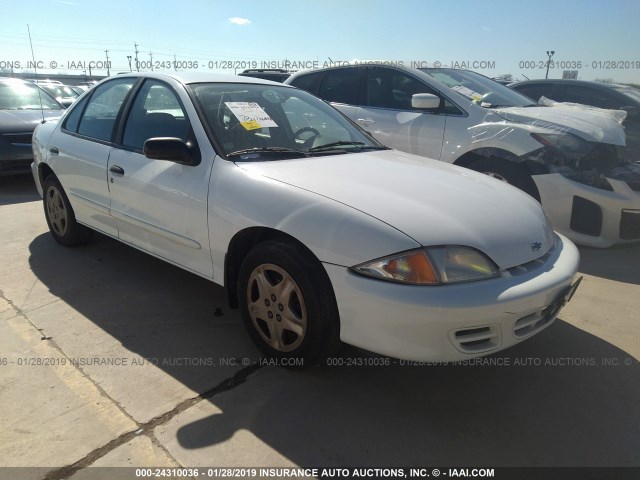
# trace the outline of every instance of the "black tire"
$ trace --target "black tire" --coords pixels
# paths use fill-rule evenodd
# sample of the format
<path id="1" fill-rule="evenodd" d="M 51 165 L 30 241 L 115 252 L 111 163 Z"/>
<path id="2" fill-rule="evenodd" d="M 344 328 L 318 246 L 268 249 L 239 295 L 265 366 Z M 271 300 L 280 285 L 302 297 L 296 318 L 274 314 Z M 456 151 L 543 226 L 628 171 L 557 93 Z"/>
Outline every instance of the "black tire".
<path id="1" fill-rule="evenodd" d="M 536 185 L 528 170 L 523 166 L 510 161 L 494 157 L 481 158 L 469 164 L 468 168 L 494 177 L 502 180 L 518 188 L 531 196 L 540 203 L 540 196 Z"/>
<path id="2" fill-rule="evenodd" d="M 251 338 L 262 353 L 269 359 L 282 360 L 279 364 L 294 368 L 305 368 L 315 365 L 336 351 L 339 345 L 339 314 L 331 283 L 321 264 L 307 253 L 290 244 L 277 241 L 269 241 L 253 247 L 242 263 L 238 277 L 238 298 L 244 323 Z"/>
<path id="3" fill-rule="evenodd" d="M 90 242 L 94 231 L 76 222 L 74 211 L 71 206 L 62 186 L 56 177 L 51 175 L 45 179 L 43 187 L 43 202 L 45 217 L 50 231 L 54 239 L 59 243 L 65 246 L 77 246 L 84 245 Z"/>

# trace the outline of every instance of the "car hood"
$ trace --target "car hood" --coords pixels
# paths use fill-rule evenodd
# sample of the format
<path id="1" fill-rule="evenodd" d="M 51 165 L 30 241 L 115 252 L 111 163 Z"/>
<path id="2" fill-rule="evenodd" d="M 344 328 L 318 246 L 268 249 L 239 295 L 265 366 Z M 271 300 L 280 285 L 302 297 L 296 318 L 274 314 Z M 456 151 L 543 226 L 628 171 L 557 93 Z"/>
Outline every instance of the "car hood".
<path id="1" fill-rule="evenodd" d="M 48 111 L 46 110 L 0 110 L 0 131 L 5 132 L 24 132 L 33 131 L 38 124 L 41 123 L 44 115 L 45 120 L 49 120 L 56 119 L 62 116 L 63 110 Z"/>
<path id="2" fill-rule="evenodd" d="M 540 206 L 534 199 L 511 186 L 482 174 L 441 162 L 396 151 L 378 151 L 307 158 L 303 159 L 242 163 L 237 164 L 252 175 L 261 175 L 329 198 L 367 214 L 401 231 L 422 245 L 466 245 L 485 252 L 502 270 L 528 262 L 542 256 L 553 245 L 553 233 Z"/>
<path id="3" fill-rule="evenodd" d="M 585 109 L 563 104 L 556 104 L 552 106 L 518 107 L 504 108 L 492 110 L 495 114 L 508 121 L 527 124 L 538 127 L 577 135 L 585 140 L 625 146 L 625 132 L 618 119 L 607 110 Z"/>

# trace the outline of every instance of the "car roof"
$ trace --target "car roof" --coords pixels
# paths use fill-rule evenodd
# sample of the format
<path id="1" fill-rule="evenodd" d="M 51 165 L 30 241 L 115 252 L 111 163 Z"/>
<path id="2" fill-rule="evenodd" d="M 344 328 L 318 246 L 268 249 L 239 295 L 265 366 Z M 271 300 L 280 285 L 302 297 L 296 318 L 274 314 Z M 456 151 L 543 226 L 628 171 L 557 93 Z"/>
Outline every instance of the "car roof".
<path id="1" fill-rule="evenodd" d="M 173 79 L 183 84 L 206 83 L 244 83 L 251 84 L 282 85 L 282 83 L 265 80 L 253 77 L 242 76 L 223 74 L 217 74 L 201 72 L 146 72 L 142 73 L 135 72 L 117 75 L 117 78 L 137 77 L 152 78 L 160 80 Z M 116 78 L 116 74 L 103 80 Z"/>
<path id="2" fill-rule="evenodd" d="M 560 84 L 567 85 L 588 86 L 598 88 L 603 88 L 608 89 L 618 85 L 585 80 L 563 79 L 531 79 L 533 80 L 528 80 L 510 83 L 509 86 L 527 85 L 542 84 Z"/>

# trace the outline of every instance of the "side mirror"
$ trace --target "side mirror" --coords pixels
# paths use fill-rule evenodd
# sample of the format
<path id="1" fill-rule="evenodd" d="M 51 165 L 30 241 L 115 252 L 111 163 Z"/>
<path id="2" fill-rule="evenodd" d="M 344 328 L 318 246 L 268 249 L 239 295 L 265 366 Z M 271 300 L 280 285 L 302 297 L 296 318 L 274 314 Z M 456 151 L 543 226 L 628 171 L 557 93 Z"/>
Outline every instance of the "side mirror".
<path id="1" fill-rule="evenodd" d="M 199 162 L 190 145 L 178 138 L 168 137 L 157 137 L 146 140 L 143 149 L 144 156 L 150 159 L 164 160 L 191 166 L 197 165 Z"/>
<path id="2" fill-rule="evenodd" d="M 427 93 L 420 93 L 412 95 L 411 103 L 413 108 L 420 109 L 435 109 L 439 108 L 440 104 L 440 98 L 435 95 Z"/>
<path id="3" fill-rule="evenodd" d="M 626 120 L 635 121 L 640 121 L 640 108 L 639 108 L 635 106 L 624 106 L 619 109 L 626 111 L 627 115 Z"/>

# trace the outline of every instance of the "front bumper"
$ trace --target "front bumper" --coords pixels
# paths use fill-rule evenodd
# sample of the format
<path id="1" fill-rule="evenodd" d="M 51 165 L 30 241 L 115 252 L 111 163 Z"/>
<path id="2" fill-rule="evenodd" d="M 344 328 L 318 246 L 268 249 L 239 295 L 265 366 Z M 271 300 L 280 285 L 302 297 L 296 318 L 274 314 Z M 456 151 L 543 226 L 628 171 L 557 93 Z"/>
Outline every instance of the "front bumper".
<path id="1" fill-rule="evenodd" d="M 27 144 L 17 143 L 14 144 L 7 141 L 3 138 L 0 138 L 0 175 L 8 175 L 28 173 L 30 164 L 33 160 L 33 155 L 31 145 L 31 143 Z"/>
<path id="2" fill-rule="evenodd" d="M 344 342 L 378 353 L 406 360 L 436 362 L 463 360 L 495 352 L 509 347 L 537 333 L 552 323 L 563 303 L 562 298 L 577 271 L 579 260 L 578 250 L 570 241 L 559 235 L 554 248 L 546 257 L 544 262 L 535 262 L 503 271 L 500 278 L 463 284 L 442 286 L 419 286 L 405 285 L 377 280 L 355 274 L 343 267 L 329 264 L 323 264 L 333 284 L 341 320 L 341 338 Z"/>
<path id="3" fill-rule="evenodd" d="M 596 188 L 576 182 L 555 173 L 554 174 L 534 175 L 533 178 L 539 190 L 542 205 L 555 230 L 565 235 L 575 242 L 582 245 L 605 248 L 617 244 L 640 241 L 640 192 L 632 190 L 626 182 L 606 178 L 614 191 L 609 191 Z"/>
<path id="4" fill-rule="evenodd" d="M 32 175 L 34 179 L 36 187 L 41 198 L 42 196 L 43 198 L 43 190 L 39 176 L 38 165 L 36 161 L 35 161 L 33 162 L 32 162 L 30 167 Z"/>

